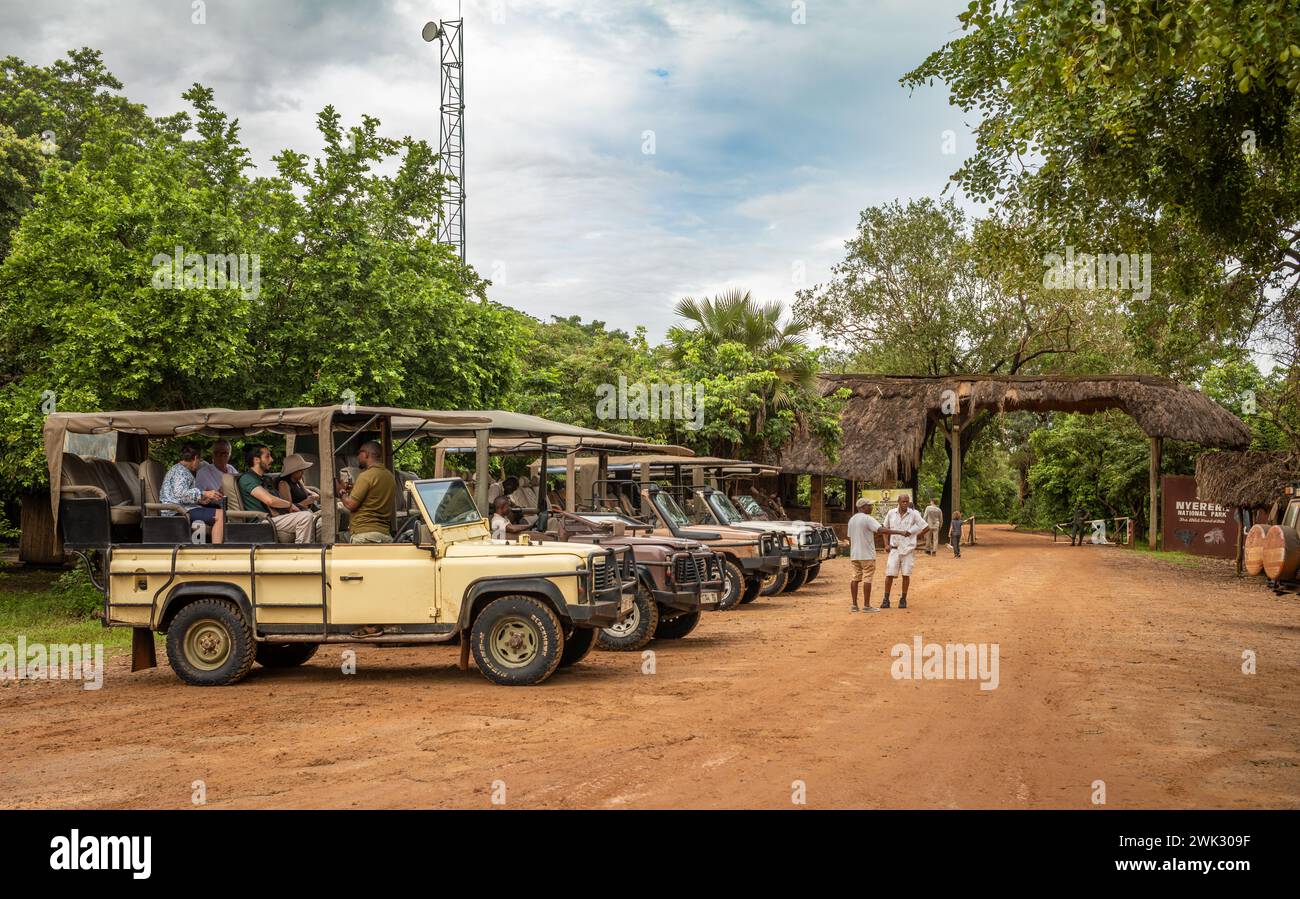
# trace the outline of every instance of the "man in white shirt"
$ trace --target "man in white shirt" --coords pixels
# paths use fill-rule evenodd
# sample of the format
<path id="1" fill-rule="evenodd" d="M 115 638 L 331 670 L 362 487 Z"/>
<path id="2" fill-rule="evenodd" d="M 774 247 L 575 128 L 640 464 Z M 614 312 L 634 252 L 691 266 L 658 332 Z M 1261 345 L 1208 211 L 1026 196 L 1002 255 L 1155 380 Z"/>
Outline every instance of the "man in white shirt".
<path id="1" fill-rule="evenodd" d="M 907 608 L 907 595 L 915 558 L 917 536 L 927 529 L 926 522 L 919 512 L 910 507 L 910 498 L 905 494 L 900 494 L 896 508 L 892 509 L 886 514 L 883 529 L 889 535 L 890 549 L 886 567 L 885 594 L 881 609 L 890 608 L 890 593 L 894 576 L 902 575 L 902 590 L 899 606 L 900 610 Z"/>
<path id="2" fill-rule="evenodd" d="M 230 462 L 232 451 L 230 442 L 224 439 L 220 439 L 213 444 L 211 449 L 212 461 L 201 464 L 196 475 L 196 481 L 200 490 L 222 492 L 222 475 L 226 473 L 238 477 L 240 473 Z"/>
<path id="3" fill-rule="evenodd" d="M 850 518 L 847 527 L 847 532 L 850 544 L 850 557 L 853 570 L 853 576 L 850 584 L 852 600 L 851 612 L 858 612 L 858 588 L 860 581 L 865 583 L 863 594 L 865 612 L 878 612 L 870 603 L 876 556 L 874 534 L 881 529 L 880 523 L 866 511 L 870 508 L 870 501 L 865 498 L 859 498 L 856 504 L 857 513 Z"/>
<path id="4" fill-rule="evenodd" d="M 923 513 L 923 517 L 926 522 L 928 530 L 926 534 L 926 553 L 932 555 L 936 554 L 943 522 L 943 513 L 932 496 Z"/>

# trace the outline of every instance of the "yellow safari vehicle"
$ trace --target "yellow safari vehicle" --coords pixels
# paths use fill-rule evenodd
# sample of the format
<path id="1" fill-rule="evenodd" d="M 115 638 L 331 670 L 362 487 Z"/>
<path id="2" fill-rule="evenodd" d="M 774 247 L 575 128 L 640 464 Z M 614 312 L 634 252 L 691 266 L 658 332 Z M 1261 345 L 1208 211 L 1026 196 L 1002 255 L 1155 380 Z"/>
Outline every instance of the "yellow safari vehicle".
<path id="1" fill-rule="evenodd" d="M 229 685 L 245 677 L 255 662 L 270 668 L 300 666 L 325 643 L 376 643 L 407 646 L 459 642 L 463 669 L 471 652 L 481 673 L 496 684 L 531 685 L 544 681 L 559 667 L 574 664 L 590 651 L 598 629 L 619 624 L 631 613 L 637 576 L 630 548 L 618 551 L 587 543 L 491 540 L 489 527 L 462 479 L 402 477 L 391 521 L 394 543 L 345 543 L 343 508 L 335 502 L 334 476 L 363 440 L 381 444 L 385 466 L 392 468 L 395 435 L 457 434 L 537 436 L 590 431 L 532 417 L 498 412 L 432 412 L 379 407 L 330 406 L 248 411 L 213 409 L 167 412 L 54 413 L 47 418 L 44 436 L 54 508 L 66 548 L 80 555 L 104 596 L 104 625 L 133 628 L 133 670 L 156 665 L 153 632 L 166 634 L 167 660 L 181 680 L 194 685 Z M 229 519 L 224 544 L 193 542 L 188 520 L 157 500 L 160 464 L 148 457 L 149 440 L 198 434 L 229 437 L 282 434 L 312 464 L 311 482 L 319 486 L 320 508 L 315 544 L 277 543 L 275 530 L 263 515 L 233 509 L 238 493 L 223 502 Z M 113 460 L 83 458 L 67 451 L 69 434 L 116 434 L 118 450 Z"/>

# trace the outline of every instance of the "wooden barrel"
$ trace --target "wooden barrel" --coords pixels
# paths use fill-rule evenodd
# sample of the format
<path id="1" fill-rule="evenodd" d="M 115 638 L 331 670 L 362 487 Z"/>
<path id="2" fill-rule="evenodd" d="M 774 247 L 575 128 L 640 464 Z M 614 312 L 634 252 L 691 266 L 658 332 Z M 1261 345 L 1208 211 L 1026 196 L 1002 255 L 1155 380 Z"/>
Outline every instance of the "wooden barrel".
<path id="1" fill-rule="evenodd" d="M 1262 556 L 1264 572 L 1270 578 L 1276 580 L 1291 580 L 1300 566 L 1300 536 L 1291 528 L 1275 525 L 1268 528 L 1264 541 Z"/>
<path id="2" fill-rule="evenodd" d="M 1245 538 L 1244 545 L 1244 570 L 1247 576 L 1257 576 L 1262 574 L 1264 570 L 1263 554 L 1264 548 L 1264 542 L 1267 532 L 1267 527 L 1259 523 L 1250 528 Z"/>

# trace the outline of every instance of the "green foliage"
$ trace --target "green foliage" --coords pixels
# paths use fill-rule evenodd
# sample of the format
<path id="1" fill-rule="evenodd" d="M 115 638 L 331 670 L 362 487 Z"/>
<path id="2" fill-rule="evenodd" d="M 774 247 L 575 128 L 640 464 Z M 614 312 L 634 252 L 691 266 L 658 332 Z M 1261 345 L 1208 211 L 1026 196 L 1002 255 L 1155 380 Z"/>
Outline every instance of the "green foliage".
<path id="1" fill-rule="evenodd" d="M 1033 431 L 1028 438 L 1036 459 L 1029 470 L 1029 482 L 1036 498 L 1029 517 L 1022 517 L 1022 522 L 1041 528 L 1068 520 L 1076 507 L 1082 507 L 1090 518 L 1131 517 L 1140 531 L 1146 529 L 1149 462 L 1149 440 L 1131 419 L 1119 411 L 1088 414 L 1051 415 L 1051 426 Z M 1164 474 L 1193 474 L 1196 447 L 1174 441 L 1165 441 L 1161 469 Z"/>
<path id="2" fill-rule="evenodd" d="M 346 133 L 335 110 L 327 107 L 316 120 L 326 149 L 317 160 L 286 150 L 276 158 L 276 175 L 251 178 L 248 153 L 239 140 L 239 125 L 216 106 L 211 90 L 196 85 L 184 94 L 193 111 L 143 126 L 113 104 L 101 115 L 92 104 L 78 130 L 78 159 L 45 169 L 41 190 L 19 224 L 0 272 L 0 468 L 9 488 L 38 486 L 45 478 L 40 428 L 52 400 L 62 410 L 222 406 L 255 408 L 345 401 L 430 408 L 482 408 L 498 406 L 517 374 L 522 331 L 516 314 L 485 299 L 486 283 L 434 238 L 441 180 L 431 148 L 420 140 L 383 138 L 371 117 Z M 225 283 L 212 277 L 212 255 L 241 261 L 239 281 Z M 191 264 L 207 263 L 198 283 L 187 282 Z"/>
<path id="3" fill-rule="evenodd" d="M 103 594 L 93 584 L 83 566 L 76 566 L 61 573 L 50 588 L 51 600 L 49 609 L 52 613 L 72 617 L 92 617 L 103 608 Z"/>

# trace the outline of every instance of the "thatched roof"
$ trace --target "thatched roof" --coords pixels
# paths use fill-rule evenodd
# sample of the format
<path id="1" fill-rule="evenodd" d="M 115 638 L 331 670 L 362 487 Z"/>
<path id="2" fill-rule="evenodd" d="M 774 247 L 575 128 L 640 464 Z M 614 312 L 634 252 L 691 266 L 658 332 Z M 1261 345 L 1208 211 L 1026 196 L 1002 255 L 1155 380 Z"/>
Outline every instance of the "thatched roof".
<path id="1" fill-rule="evenodd" d="M 1230 507 L 1254 508 L 1270 506 L 1282 493 L 1283 488 L 1300 480 L 1300 459 L 1291 453 L 1250 451 L 1207 453 L 1198 456 L 1196 470 L 1198 499 Z"/>
<path id="2" fill-rule="evenodd" d="M 1212 448 L 1238 449 L 1249 445 L 1250 432 L 1243 422 L 1201 393 L 1164 378 L 1144 375 L 1080 376 L 1055 375 L 1031 376 L 970 375 L 938 377 L 826 374 L 819 379 L 824 395 L 844 387 L 852 391 L 841 415 L 844 437 L 837 462 L 831 463 L 807 434 L 797 435 L 779 452 L 777 461 L 787 472 L 816 474 L 881 482 L 908 478 L 920 461 L 930 416 L 940 416 L 955 393 L 966 416 L 978 410 L 1094 412 L 1117 408 L 1131 415 L 1146 435 L 1194 442 Z"/>

